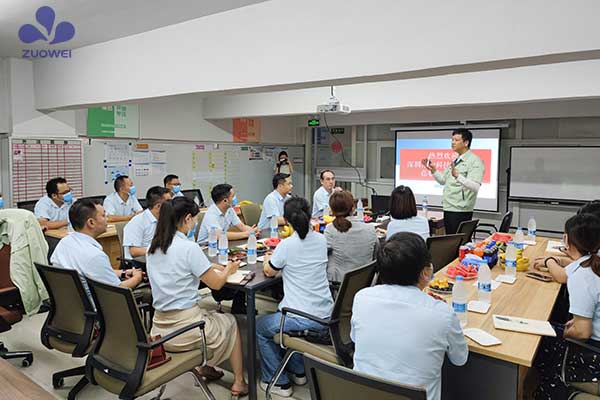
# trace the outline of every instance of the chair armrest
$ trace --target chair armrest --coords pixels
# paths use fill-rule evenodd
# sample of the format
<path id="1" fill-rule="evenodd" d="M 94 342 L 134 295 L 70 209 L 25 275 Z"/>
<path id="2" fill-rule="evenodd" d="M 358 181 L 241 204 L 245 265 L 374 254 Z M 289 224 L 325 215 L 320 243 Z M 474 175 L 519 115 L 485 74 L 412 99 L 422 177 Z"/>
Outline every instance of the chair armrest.
<path id="1" fill-rule="evenodd" d="M 308 319 L 318 323 L 329 328 L 330 327 L 340 321 L 337 320 L 325 319 L 317 317 L 308 313 L 295 309 L 284 307 L 281 311 L 282 315 L 280 323 L 279 335 L 280 343 L 280 347 L 284 349 L 283 341 L 284 327 L 285 323 L 285 319 L 288 313 L 293 314 L 304 317 Z"/>
<path id="2" fill-rule="evenodd" d="M 565 338 L 566 341 L 574 344 L 592 351 L 595 353 L 600 354 L 600 348 L 599 348 L 588 343 L 582 340 L 575 339 L 571 338 Z"/>
<path id="3" fill-rule="evenodd" d="M 188 325 L 173 332 L 167 335 L 149 343 L 138 343 L 136 347 L 146 349 L 151 349 L 155 348 L 176 337 L 190 330 L 195 328 L 199 328 L 203 332 L 205 324 L 205 321 L 199 321 L 192 324 Z"/>

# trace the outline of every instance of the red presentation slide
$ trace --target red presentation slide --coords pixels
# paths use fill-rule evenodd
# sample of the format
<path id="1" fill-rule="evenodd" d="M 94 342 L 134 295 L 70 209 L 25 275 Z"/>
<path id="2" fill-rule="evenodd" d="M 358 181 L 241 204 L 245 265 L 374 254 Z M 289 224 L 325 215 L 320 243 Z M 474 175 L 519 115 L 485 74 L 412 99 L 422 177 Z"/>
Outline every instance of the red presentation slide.
<path id="1" fill-rule="evenodd" d="M 434 179 L 425 169 L 421 163 L 421 159 L 429 159 L 441 173 L 457 156 L 453 150 L 449 149 L 403 149 L 399 149 L 400 171 L 400 180 L 411 180 L 428 181 Z M 483 162 L 485 166 L 485 171 L 482 183 L 490 183 L 491 166 L 492 150 L 488 149 L 471 149 Z"/>

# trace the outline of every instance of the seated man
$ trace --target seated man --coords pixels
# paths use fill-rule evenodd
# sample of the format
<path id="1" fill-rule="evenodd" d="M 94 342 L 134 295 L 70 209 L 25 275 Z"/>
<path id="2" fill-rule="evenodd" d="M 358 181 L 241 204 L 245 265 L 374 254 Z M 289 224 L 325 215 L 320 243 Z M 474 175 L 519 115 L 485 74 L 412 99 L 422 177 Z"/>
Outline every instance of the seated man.
<path id="1" fill-rule="evenodd" d="M 334 171 L 327 169 L 320 171 L 320 179 L 321 187 L 314 192 L 313 199 L 312 218 L 318 218 L 329 214 L 329 199 L 332 193 L 335 192 L 342 191 L 342 188 L 335 186 L 336 181 Z"/>
<path id="2" fill-rule="evenodd" d="M 145 258 L 147 249 L 151 242 L 154 235 L 162 203 L 171 199 L 171 194 L 168 189 L 158 186 L 154 186 L 147 190 L 146 199 L 148 208 L 141 213 L 132 218 L 130 222 L 125 225 L 123 235 L 123 242 L 125 258 L 130 259 L 141 257 Z"/>
<path id="3" fill-rule="evenodd" d="M 207 242 L 210 228 L 215 226 L 222 232 L 226 232 L 228 240 L 233 240 L 248 239 L 250 231 L 254 230 L 257 235 L 261 232 L 255 227 L 251 227 L 242 223 L 232 208 L 236 200 L 235 191 L 231 185 L 227 184 L 219 184 L 214 186 L 211 192 L 211 196 L 213 203 L 207 210 L 203 218 L 197 240 L 198 244 L 203 244 Z M 229 229 L 233 226 L 237 228 L 240 232 L 229 232 Z"/>
<path id="4" fill-rule="evenodd" d="M 53 253 L 50 261 L 54 265 L 69 269 L 74 269 L 82 276 L 105 283 L 128 288 L 134 288 L 142 282 L 143 274 L 141 270 L 113 270 L 109 258 L 95 238 L 107 231 L 107 218 L 103 206 L 90 199 L 81 199 L 74 203 L 69 212 L 69 218 L 75 231 L 60 240 Z M 82 279 L 85 288 L 91 300 L 91 296 L 86 280 Z"/>
<path id="5" fill-rule="evenodd" d="M 68 225 L 69 210 L 74 199 L 66 180 L 60 176 L 49 180 L 46 184 L 46 189 L 47 195 L 43 197 L 35 204 L 34 213 L 41 225 L 51 229 L 57 229 L 65 227 Z"/>
<path id="6" fill-rule="evenodd" d="M 428 400 L 437 400 L 441 398 L 441 369 L 446 354 L 453 365 L 464 365 L 468 357 L 468 347 L 457 317 L 449 305 L 422 292 L 434 274 L 430 255 L 424 240 L 417 234 L 410 232 L 401 232 L 392 236 L 380 249 L 377 256 L 379 274 L 382 284 L 360 290 L 354 298 L 351 328 L 351 337 L 355 344 L 354 363 L 355 370 L 381 378 L 426 389 Z"/>
<path id="7" fill-rule="evenodd" d="M 136 215 L 143 211 L 142 207 L 136 197 L 134 196 L 136 191 L 132 180 L 127 175 L 121 175 L 115 179 L 114 184 L 115 191 L 106 197 L 103 204 L 105 210 L 108 216 L 108 222 L 117 222 L 128 221 Z"/>
<path id="8" fill-rule="evenodd" d="M 181 184 L 178 176 L 173 174 L 168 174 L 163 180 L 164 185 L 171 193 L 173 198 L 183 196 L 185 195 L 181 192 Z"/>
<path id="9" fill-rule="evenodd" d="M 270 221 L 273 216 L 278 219 L 278 225 L 285 225 L 287 221 L 283 218 L 284 206 L 284 202 L 288 199 L 293 188 L 290 175 L 279 173 L 273 177 L 272 183 L 274 190 L 266 196 L 263 202 L 262 209 L 258 225 L 259 230 L 270 228 Z"/>

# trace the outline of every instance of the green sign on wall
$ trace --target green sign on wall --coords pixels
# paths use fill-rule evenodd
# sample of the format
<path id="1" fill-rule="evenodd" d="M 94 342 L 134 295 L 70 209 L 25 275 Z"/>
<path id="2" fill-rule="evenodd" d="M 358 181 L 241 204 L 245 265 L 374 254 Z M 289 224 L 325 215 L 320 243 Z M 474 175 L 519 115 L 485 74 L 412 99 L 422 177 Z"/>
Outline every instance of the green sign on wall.
<path id="1" fill-rule="evenodd" d="M 139 137 L 139 114 L 137 105 L 118 105 L 112 106 L 89 108 L 87 118 L 87 135 L 98 137 Z"/>

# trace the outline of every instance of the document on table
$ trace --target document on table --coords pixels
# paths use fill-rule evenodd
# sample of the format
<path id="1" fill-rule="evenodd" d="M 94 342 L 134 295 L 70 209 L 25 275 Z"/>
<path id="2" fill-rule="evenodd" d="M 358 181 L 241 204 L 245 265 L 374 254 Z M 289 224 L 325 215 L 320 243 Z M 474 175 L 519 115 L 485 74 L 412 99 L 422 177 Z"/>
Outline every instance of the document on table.
<path id="1" fill-rule="evenodd" d="M 463 328 L 463 334 L 473 340 L 479 344 L 483 346 L 488 346 L 497 345 L 502 343 L 502 341 L 489 333 L 483 330 L 476 328 Z"/>
<path id="2" fill-rule="evenodd" d="M 228 277 L 227 280 L 228 283 L 237 284 L 241 283 L 242 281 L 251 271 L 242 271 L 238 270 L 233 274 Z"/>
<path id="3" fill-rule="evenodd" d="M 555 337 L 556 333 L 548 321 L 535 320 L 517 317 L 493 314 L 494 327 L 497 329 L 513 331 Z"/>
<path id="4" fill-rule="evenodd" d="M 558 241 L 548 241 L 546 252 L 550 252 L 559 254 L 563 254 L 562 253 L 559 249 L 561 247 L 565 245 L 562 242 Z"/>

